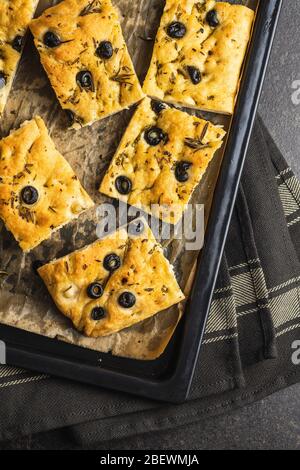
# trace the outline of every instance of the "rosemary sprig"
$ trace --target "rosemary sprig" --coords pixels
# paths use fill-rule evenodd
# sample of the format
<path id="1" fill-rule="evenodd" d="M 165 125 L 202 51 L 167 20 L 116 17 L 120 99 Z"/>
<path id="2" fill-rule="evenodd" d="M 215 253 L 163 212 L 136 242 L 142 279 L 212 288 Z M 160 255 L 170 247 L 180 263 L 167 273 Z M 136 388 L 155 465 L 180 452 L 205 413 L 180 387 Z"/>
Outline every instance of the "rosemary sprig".
<path id="1" fill-rule="evenodd" d="M 209 122 L 207 122 L 204 127 L 201 135 L 199 139 L 200 139 L 200 140 L 202 143 L 205 137 L 209 126 Z"/>
<path id="2" fill-rule="evenodd" d="M 97 8 L 97 4 L 99 5 L 99 0 L 92 0 L 87 4 L 85 8 L 81 11 L 79 16 L 84 16 L 95 13 L 101 13 L 101 7 L 99 6 Z"/>
<path id="3" fill-rule="evenodd" d="M 30 222 L 34 224 L 35 222 L 35 213 L 28 208 L 23 206 L 18 206 L 17 208 L 19 215 L 22 219 L 25 219 L 28 223 Z"/>
<path id="4" fill-rule="evenodd" d="M 24 167 L 24 170 L 29 174 L 31 174 L 30 168 L 34 165 L 32 164 L 26 163 Z"/>
<path id="5" fill-rule="evenodd" d="M 208 144 L 203 144 L 203 143 L 200 139 L 186 138 L 185 141 L 185 145 L 194 150 L 201 150 L 210 147 L 210 145 Z"/>
<path id="6" fill-rule="evenodd" d="M 200 137 L 195 139 L 191 138 L 186 138 L 185 141 L 185 145 L 189 146 L 188 147 L 197 151 L 200 150 L 207 148 L 211 147 L 210 146 L 209 144 L 204 144 L 203 141 L 206 135 L 209 125 L 209 123 L 207 122 L 204 127 Z"/>
<path id="7" fill-rule="evenodd" d="M 122 73 L 118 72 L 115 76 L 111 77 L 111 80 L 115 82 L 117 82 L 121 84 L 134 85 L 129 81 L 133 74 L 131 73 Z"/>
<path id="8" fill-rule="evenodd" d="M 72 290 L 72 285 L 68 287 L 68 288 L 63 291 L 65 293 L 69 291 L 71 288 Z"/>

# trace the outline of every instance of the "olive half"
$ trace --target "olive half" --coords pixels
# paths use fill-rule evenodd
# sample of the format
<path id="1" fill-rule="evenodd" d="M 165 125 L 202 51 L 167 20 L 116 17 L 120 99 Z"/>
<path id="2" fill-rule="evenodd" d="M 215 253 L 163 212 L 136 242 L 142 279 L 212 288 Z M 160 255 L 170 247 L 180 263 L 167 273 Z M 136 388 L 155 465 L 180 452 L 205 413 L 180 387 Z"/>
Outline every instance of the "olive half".
<path id="1" fill-rule="evenodd" d="M 114 253 L 110 253 L 112 254 L 107 255 L 104 259 L 103 265 L 106 270 L 110 272 L 113 272 L 118 269 L 121 265 L 121 261 L 120 257 L 116 254 Z"/>
<path id="2" fill-rule="evenodd" d="M 38 201 L 39 195 L 37 189 L 32 186 L 27 186 L 23 188 L 21 192 L 21 198 L 24 203 L 28 205 L 32 205 L 34 204 Z"/>
<path id="3" fill-rule="evenodd" d="M 217 12 L 215 9 L 213 9 L 209 11 L 206 16 L 206 19 L 209 25 L 209 26 L 213 27 L 217 27 L 219 24 L 219 20 Z"/>
<path id="4" fill-rule="evenodd" d="M 94 91 L 94 87 L 93 78 L 91 72 L 85 70 L 77 73 L 76 77 L 76 81 L 78 85 L 82 88 L 87 90 Z"/>
<path id="5" fill-rule="evenodd" d="M 50 48 L 55 48 L 61 45 L 62 42 L 57 34 L 53 32 L 49 31 L 47 32 L 46 32 L 43 38 L 43 41 L 46 46 Z"/>
<path id="6" fill-rule="evenodd" d="M 178 182 L 184 183 L 184 182 L 188 181 L 189 178 L 188 171 L 192 164 L 191 162 L 181 161 L 182 162 L 178 162 L 175 169 L 175 176 Z"/>
<path id="7" fill-rule="evenodd" d="M 130 179 L 128 177 L 124 176 L 120 176 L 118 177 L 117 177 L 115 182 L 115 186 L 118 192 L 122 195 L 128 195 L 131 191 L 132 187 L 132 183 Z"/>
<path id="8" fill-rule="evenodd" d="M 96 299 L 100 298 L 103 294 L 103 287 L 100 283 L 96 282 L 94 282 L 89 285 L 87 289 L 87 295 L 92 299 Z"/>
<path id="9" fill-rule="evenodd" d="M 97 321 L 101 320 L 102 319 L 106 316 L 106 312 L 105 312 L 104 308 L 100 307 L 94 307 L 91 312 L 91 316 L 92 320 Z"/>
<path id="10" fill-rule="evenodd" d="M 75 115 L 73 111 L 69 109 L 66 109 L 65 111 L 69 125 L 72 126 L 74 124 L 75 120 Z"/>
<path id="11" fill-rule="evenodd" d="M 156 146 L 160 144 L 162 142 L 166 142 L 168 137 L 166 133 L 160 128 L 155 126 L 150 128 L 145 131 L 144 137 L 147 143 L 151 146 Z"/>
<path id="12" fill-rule="evenodd" d="M 166 109 L 166 105 L 162 102 L 157 100 L 152 100 L 151 103 L 151 107 L 153 111 L 157 114 L 158 114 L 165 109 Z"/>
<path id="13" fill-rule="evenodd" d="M 118 301 L 119 305 L 124 308 L 130 308 L 134 306 L 136 302 L 136 297 L 130 292 L 124 292 L 119 296 Z"/>
<path id="14" fill-rule="evenodd" d="M 19 35 L 17 35 L 12 42 L 12 48 L 18 52 L 20 53 L 22 51 L 23 43 L 23 36 Z"/>
<path id="15" fill-rule="evenodd" d="M 99 45 L 96 50 L 96 55 L 101 58 L 104 59 L 109 59 L 113 56 L 114 50 L 111 42 L 109 41 L 102 41 Z"/>
<path id="16" fill-rule="evenodd" d="M 188 66 L 187 69 L 187 71 L 193 84 L 197 85 L 198 84 L 200 83 L 202 78 L 200 70 L 196 67 L 192 66 Z"/>
<path id="17" fill-rule="evenodd" d="M 179 39 L 184 37 L 187 31 L 186 26 L 182 23 L 178 21 L 173 21 L 175 22 L 170 23 L 168 27 L 167 28 L 167 33 L 171 38 L 175 39 Z"/>

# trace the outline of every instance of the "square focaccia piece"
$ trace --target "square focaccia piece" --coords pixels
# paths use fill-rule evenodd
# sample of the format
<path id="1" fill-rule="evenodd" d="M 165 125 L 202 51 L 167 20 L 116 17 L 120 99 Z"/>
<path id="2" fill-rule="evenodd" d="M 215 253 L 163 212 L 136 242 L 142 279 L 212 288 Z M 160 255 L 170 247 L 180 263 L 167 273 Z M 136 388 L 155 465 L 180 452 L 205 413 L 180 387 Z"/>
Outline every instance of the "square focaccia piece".
<path id="1" fill-rule="evenodd" d="M 64 315 L 71 319 L 75 327 L 89 336 L 94 337 L 106 336 L 131 326 L 162 311 L 183 300 L 184 296 L 179 287 L 174 274 L 172 266 L 164 256 L 162 248 L 143 219 L 139 219 L 128 226 L 85 248 L 44 266 L 39 269 L 39 273 L 46 285 L 57 306 Z"/>
<path id="2" fill-rule="evenodd" d="M 125 43 L 120 25 L 117 11 L 110 0 L 65 0 L 57 5 L 47 10 L 38 18 L 33 21 L 30 26 L 41 60 L 62 108 L 66 110 L 72 126 L 76 128 L 91 124 L 107 116 L 120 111 L 141 100 L 144 96 Z"/>
<path id="3" fill-rule="evenodd" d="M 157 35 L 151 64 L 143 88 L 149 96 L 175 104 L 180 104 L 188 107 L 227 114 L 233 114 L 243 62 L 251 34 L 254 17 L 254 11 L 244 6 L 210 0 L 167 0 L 165 9 Z"/>
<path id="4" fill-rule="evenodd" d="M 93 206 L 93 202 L 82 187 L 77 177 L 68 163 L 58 151 L 50 137 L 43 121 L 40 117 L 36 117 L 32 120 L 26 122 L 18 129 L 0 141 L 0 215 L 8 230 L 10 230 L 24 251 L 29 251 L 46 239 L 50 237 L 51 233 L 78 216 L 81 212 Z"/>
<path id="5" fill-rule="evenodd" d="M 136 207 L 140 208 L 165 222 L 175 224 L 180 220 L 194 190 L 202 178 L 215 153 L 222 145 L 225 132 L 221 127 L 216 126 L 209 122 L 156 101 L 146 98 L 139 106 L 128 127 L 100 187 L 100 191 L 109 196 Z"/>
<path id="6" fill-rule="evenodd" d="M 24 37 L 28 26 L 35 12 L 39 0 L 2 0 L 0 3 L 0 117 L 3 112 L 6 104 L 9 93 L 11 89 L 24 44 Z"/>

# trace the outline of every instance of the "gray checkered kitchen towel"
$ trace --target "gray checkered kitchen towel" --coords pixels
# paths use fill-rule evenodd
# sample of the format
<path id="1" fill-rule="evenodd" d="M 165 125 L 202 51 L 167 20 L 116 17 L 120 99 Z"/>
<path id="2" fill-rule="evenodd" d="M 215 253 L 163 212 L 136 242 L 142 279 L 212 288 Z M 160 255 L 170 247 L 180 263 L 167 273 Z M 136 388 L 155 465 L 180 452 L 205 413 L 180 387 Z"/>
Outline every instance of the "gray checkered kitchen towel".
<path id="1" fill-rule="evenodd" d="M 116 392 L 98 389 L 89 386 L 5 366 L 0 367 L 0 440 L 13 440 L 17 437 L 62 428 L 68 428 L 68 436 L 84 447 L 94 443 L 190 423 L 252 402 L 300 380 L 300 365 L 292 364 L 293 343 L 300 338 L 300 184 L 278 150 L 264 126 L 258 118 L 252 137 L 251 142 L 212 305 L 201 354 L 189 401 L 179 406 L 162 404 Z"/>

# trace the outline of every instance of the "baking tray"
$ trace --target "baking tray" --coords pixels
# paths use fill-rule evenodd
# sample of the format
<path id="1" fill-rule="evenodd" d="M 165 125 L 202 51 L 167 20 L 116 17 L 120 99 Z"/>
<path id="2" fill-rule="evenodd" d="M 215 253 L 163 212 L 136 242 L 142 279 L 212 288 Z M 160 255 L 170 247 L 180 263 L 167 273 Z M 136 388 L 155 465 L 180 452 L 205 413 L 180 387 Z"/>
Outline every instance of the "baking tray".
<path id="1" fill-rule="evenodd" d="M 163 401 L 178 403 L 185 401 L 188 396 L 197 360 L 202 360 L 199 356 L 203 336 L 228 230 L 257 108 L 281 6 L 283 0 L 259 0 L 254 29 L 246 61 L 235 113 L 232 119 L 229 134 L 206 232 L 205 241 L 189 301 L 186 306 L 186 312 L 167 349 L 159 359 L 152 361 L 141 361 L 122 358 L 86 349 L 0 324 L 0 339 L 6 343 L 6 359 L 8 364 L 91 384 Z"/>

